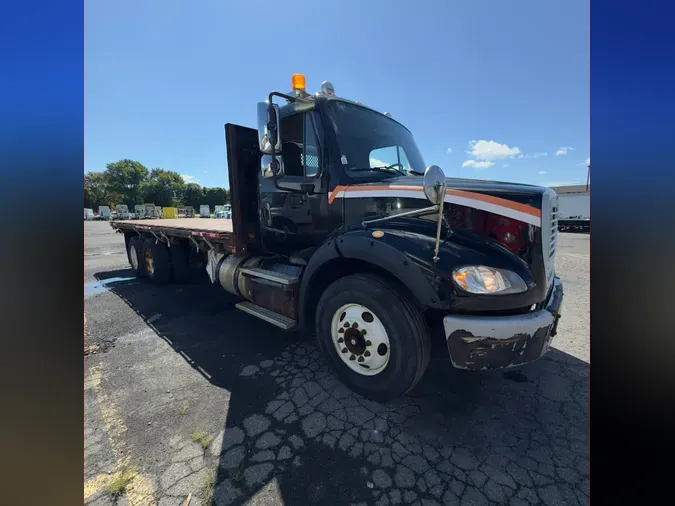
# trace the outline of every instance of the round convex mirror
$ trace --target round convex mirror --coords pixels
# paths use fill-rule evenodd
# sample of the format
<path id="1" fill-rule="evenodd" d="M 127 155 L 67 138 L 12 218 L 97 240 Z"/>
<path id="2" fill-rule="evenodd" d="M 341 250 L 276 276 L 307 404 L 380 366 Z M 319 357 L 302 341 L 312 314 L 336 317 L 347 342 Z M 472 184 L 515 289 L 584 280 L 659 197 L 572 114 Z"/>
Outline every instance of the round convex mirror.
<path id="1" fill-rule="evenodd" d="M 443 186 L 445 182 L 445 175 L 440 167 L 432 165 L 426 169 L 423 180 L 423 184 L 424 192 L 426 196 L 432 204 L 436 205 L 440 204 L 443 198 Z"/>

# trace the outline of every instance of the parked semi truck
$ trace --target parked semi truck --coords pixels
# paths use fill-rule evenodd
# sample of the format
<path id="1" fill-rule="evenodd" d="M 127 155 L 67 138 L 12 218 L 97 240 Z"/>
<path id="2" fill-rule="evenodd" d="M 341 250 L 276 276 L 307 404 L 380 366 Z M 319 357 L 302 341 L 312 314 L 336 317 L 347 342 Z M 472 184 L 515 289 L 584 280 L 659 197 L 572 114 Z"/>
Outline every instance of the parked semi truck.
<path id="1" fill-rule="evenodd" d="M 429 364 L 432 329 L 442 330 L 452 366 L 465 370 L 506 369 L 537 360 L 548 350 L 559 321 L 564 288 L 555 273 L 558 198 L 552 190 L 536 186 L 446 178 L 439 166 L 426 166 L 410 131 L 387 113 L 381 113 L 362 104 L 336 96 L 332 85 L 325 81 L 316 95 L 306 93 L 302 75 L 294 75 L 291 93 L 272 92 L 258 107 L 258 129 L 226 123 L 225 132 L 233 220 L 116 221 L 111 224 L 125 239 L 129 261 L 136 274 L 158 283 L 185 280 L 197 265 L 205 268 L 211 281 L 243 300 L 235 307 L 282 329 L 314 331 L 322 353 L 344 383 L 366 397 L 383 401 L 405 395 L 419 382 Z M 275 220 L 266 215 L 265 209 L 273 209 Z"/>
<path id="2" fill-rule="evenodd" d="M 130 218 L 130 215 L 129 210 L 127 205 L 122 204 L 118 204 L 116 207 L 116 218 L 119 219 L 125 220 Z"/>

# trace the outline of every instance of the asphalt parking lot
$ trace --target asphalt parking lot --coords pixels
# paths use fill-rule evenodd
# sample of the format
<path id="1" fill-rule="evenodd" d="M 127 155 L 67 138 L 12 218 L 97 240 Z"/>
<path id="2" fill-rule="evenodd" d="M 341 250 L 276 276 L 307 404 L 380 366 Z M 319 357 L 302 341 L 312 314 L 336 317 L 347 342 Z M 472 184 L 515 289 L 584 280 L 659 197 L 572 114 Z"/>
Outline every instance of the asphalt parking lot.
<path id="1" fill-rule="evenodd" d="M 363 399 L 341 385 L 321 358 L 311 336 L 285 333 L 233 307 L 236 300 L 205 277 L 187 284 L 159 287 L 131 277 L 122 236 L 114 233 L 107 222 L 85 222 L 85 485 L 85 505 L 180 506 L 191 493 L 190 506 L 211 504 L 322 505 L 456 504 L 585 505 L 589 502 L 588 420 L 589 330 L 589 235 L 560 234 L 556 268 L 566 287 L 563 314 L 551 351 L 541 360 L 511 372 L 465 372 L 452 369 L 446 354 L 436 353 L 424 378 L 410 396 L 384 405 Z"/>

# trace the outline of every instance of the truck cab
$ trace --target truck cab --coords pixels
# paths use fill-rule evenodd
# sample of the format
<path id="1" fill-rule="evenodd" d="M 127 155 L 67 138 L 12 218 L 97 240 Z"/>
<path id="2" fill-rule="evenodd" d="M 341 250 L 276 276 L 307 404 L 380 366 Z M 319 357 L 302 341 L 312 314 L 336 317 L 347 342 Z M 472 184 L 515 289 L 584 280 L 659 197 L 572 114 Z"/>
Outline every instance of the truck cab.
<path id="1" fill-rule="evenodd" d="M 99 206 L 99 215 L 100 219 L 106 220 L 110 220 L 112 216 L 111 211 L 109 206 Z"/>
<path id="2" fill-rule="evenodd" d="M 396 319 L 388 309 L 374 310 L 380 297 L 407 314 L 398 349 L 418 358 L 414 370 L 426 368 L 428 329 L 441 325 L 452 364 L 457 368 L 477 370 L 514 367 L 537 359 L 546 352 L 557 328 L 563 291 L 554 267 L 557 238 L 557 196 L 548 188 L 503 182 L 464 180 L 442 177 L 442 198 L 430 206 L 424 175 L 429 171 L 411 132 L 388 113 L 381 113 L 357 102 L 336 96 L 332 85 L 325 82 L 319 94 L 307 95 L 301 75 L 297 86 L 289 94 L 271 93 L 267 101 L 258 105 L 258 130 L 229 124 L 226 129 L 234 230 L 240 255 L 256 256 L 261 276 L 273 271 L 298 279 L 297 290 L 283 289 L 273 297 L 268 289 L 248 289 L 248 311 L 264 319 L 274 319 L 274 314 L 315 330 L 322 348 L 347 384 L 366 395 L 378 395 L 375 379 L 394 358 L 393 337 L 382 338 L 376 347 L 356 330 L 370 327 L 379 335 L 395 333 Z M 247 286 L 256 286 L 256 269 L 247 269 Z M 351 293 L 354 300 L 339 304 L 343 293 Z M 387 389 L 409 390 L 414 380 L 405 387 L 389 384 Z M 285 100 L 281 105 L 272 103 L 275 96 Z"/>
<path id="3" fill-rule="evenodd" d="M 123 204 L 118 204 L 116 207 L 116 213 L 117 211 L 116 217 L 117 219 L 124 220 L 129 219 L 129 213 L 128 206 Z"/>

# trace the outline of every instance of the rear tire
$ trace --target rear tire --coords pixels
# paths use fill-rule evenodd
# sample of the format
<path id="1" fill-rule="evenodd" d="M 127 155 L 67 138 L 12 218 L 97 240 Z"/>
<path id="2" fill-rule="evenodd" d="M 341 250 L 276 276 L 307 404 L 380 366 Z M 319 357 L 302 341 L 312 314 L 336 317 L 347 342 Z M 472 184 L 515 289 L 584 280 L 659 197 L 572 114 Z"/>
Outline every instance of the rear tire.
<path id="1" fill-rule="evenodd" d="M 137 277 L 143 277 L 147 276 L 147 272 L 145 270 L 145 265 L 143 255 L 143 243 L 141 239 L 137 237 L 131 237 L 128 242 L 128 256 L 129 262 Z"/>
<path id="2" fill-rule="evenodd" d="M 421 379 L 429 364 L 431 346 L 428 329 L 422 314 L 414 304 L 381 277 L 368 274 L 357 274 L 338 279 L 323 292 L 317 307 L 316 330 L 319 346 L 342 381 L 350 388 L 365 397 L 380 401 L 395 399 L 408 393 Z M 363 342 L 348 341 L 356 345 L 345 352 L 347 329 Z M 359 371 L 359 361 L 362 367 L 369 363 L 374 369 Z M 363 310 L 363 316 L 361 320 L 358 313 Z"/>
<path id="3" fill-rule="evenodd" d="M 191 271 L 189 259 L 189 245 L 182 242 L 173 244 L 169 249 L 170 258 L 173 276 L 173 280 L 180 283 L 188 280 L 191 276 Z"/>
<path id="4" fill-rule="evenodd" d="M 153 239 L 147 239 L 144 243 L 143 254 L 145 269 L 148 278 L 155 283 L 162 284 L 168 283 L 171 279 L 171 263 L 168 248 L 164 243 L 157 242 Z"/>

